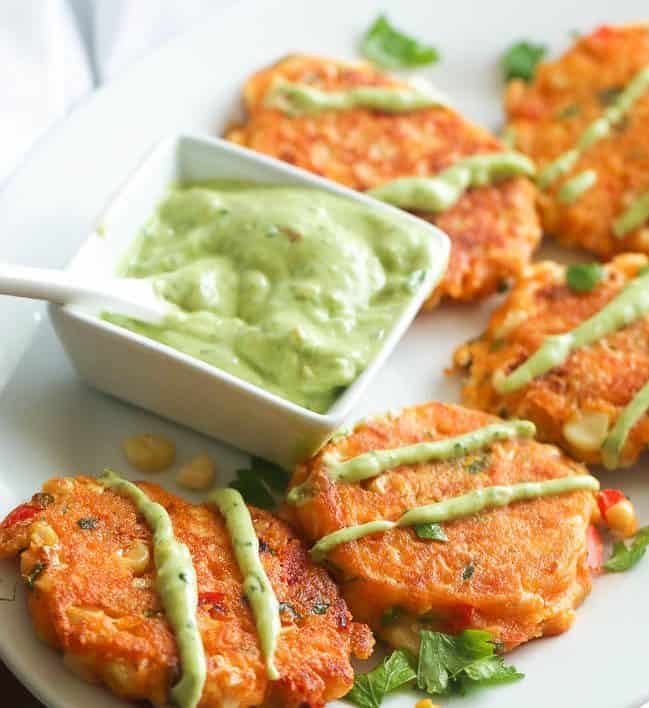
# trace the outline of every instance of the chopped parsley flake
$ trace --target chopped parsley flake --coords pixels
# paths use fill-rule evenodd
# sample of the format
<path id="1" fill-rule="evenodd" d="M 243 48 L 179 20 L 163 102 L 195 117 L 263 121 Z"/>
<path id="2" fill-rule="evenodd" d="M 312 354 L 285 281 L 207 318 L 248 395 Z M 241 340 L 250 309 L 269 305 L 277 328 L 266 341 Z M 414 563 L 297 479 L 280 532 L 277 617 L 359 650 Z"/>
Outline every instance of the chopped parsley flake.
<path id="1" fill-rule="evenodd" d="M 77 521 L 77 525 L 84 530 L 90 530 L 95 529 L 99 520 L 97 517 L 88 517 L 86 518 L 82 518 Z"/>
<path id="2" fill-rule="evenodd" d="M 417 536 L 421 539 L 431 540 L 445 542 L 448 540 L 447 536 L 443 528 L 438 523 L 423 523 L 414 525 L 413 528 Z"/>
<path id="3" fill-rule="evenodd" d="M 465 581 L 470 580 L 473 576 L 475 571 L 475 567 L 473 563 L 468 563 L 470 564 L 467 564 L 463 571 L 462 575 L 462 579 Z"/>
<path id="4" fill-rule="evenodd" d="M 380 15 L 369 28 L 362 39 L 361 52 L 367 59 L 382 68 L 393 69 L 409 68 L 428 65 L 435 62 L 440 58 L 437 50 L 431 46 L 423 44 L 392 26 L 385 15 Z"/>
<path id="5" fill-rule="evenodd" d="M 543 45 L 537 44 L 523 40 L 511 46 L 506 52 L 503 57 L 502 63 L 506 81 L 509 81 L 516 78 L 529 82 L 533 79 L 537 64 L 542 60 L 548 49 Z"/>
<path id="6" fill-rule="evenodd" d="M 604 269 L 600 263 L 589 263 L 587 264 L 574 264 L 569 266 L 566 272 L 566 281 L 568 285 L 573 291 L 582 293 L 585 292 L 591 292 L 602 279 L 604 275 Z"/>
<path id="7" fill-rule="evenodd" d="M 603 567 L 610 572 L 623 572 L 632 568 L 642 559 L 646 552 L 646 549 L 649 544 L 649 526 L 641 529 L 637 532 L 631 544 L 628 547 L 623 541 L 619 541 L 614 544 L 611 556 Z"/>

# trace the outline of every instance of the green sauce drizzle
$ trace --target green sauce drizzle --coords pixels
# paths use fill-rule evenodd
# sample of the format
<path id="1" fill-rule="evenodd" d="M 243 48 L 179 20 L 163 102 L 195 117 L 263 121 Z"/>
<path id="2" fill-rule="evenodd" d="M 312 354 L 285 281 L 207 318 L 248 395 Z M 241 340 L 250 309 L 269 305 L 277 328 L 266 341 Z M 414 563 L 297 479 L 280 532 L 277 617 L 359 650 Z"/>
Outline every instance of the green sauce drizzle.
<path id="1" fill-rule="evenodd" d="M 156 573 L 156 586 L 168 621 L 175 635 L 182 669 L 181 679 L 171 688 L 171 697 L 180 708 L 195 708 L 201 697 L 206 676 L 206 661 L 201 637 L 196 623 L 197 595 L 197 581 L 190 552 L 186 545 L 175 540 L 172 522 L 165 508 L 152 500 L 139 487 L 108 470 L 98 480 L 103 485 L 133 502 L 146 521 L 153 534 L 153 548 Z"/>
<path id="2" fill-rule="evenodd" d="M 404 113 L 437 106 L 445 105 L 446 101 L 431 91 L 423 91 L 413 87 L 390 87 L 360 86 L 340 91 L 324 91 L 306 84 L 290 82 L 283 79 L 277 79 L 264 100 L 265 107 L 278 109 L 291 116 L 311 115 L 326 111 L 343 111 L 359 107 L 372 109 L 387 113 Z"/>
<path id="3" fill-rule="evenodd" d="M 649 88 L 649 67 L 645 67 L 635 76 L 612 104 L 606 109 L 601 117 L 592 122 L 580 136 L 577 141 L 575 147 L 565 152 L 542 169 L 538 177 L 538 183 L 541 188 L 545 189 L 560 176 L 570 170 L 586 150 L 601 139 L 609 135 L 613 127 L 621 122 L 636 100 L 642 96 Z"/>
<path id="4" fill-rule="evenodd" d="M 438 213 L 451 208 L 469 188 L 484 186 L 517 175 L 532 176 L 535 172 L 534 164 L 528 157 L 513 151 L 472 155 L 457 162 L 433 177 L 407 177 L 399 178 L 368 191 L 371 196 L 404 209 Z"/>
<path id="5" fill-rule="evenodd" d="M 481 488 L 466 494 L 439 502 L 414 508 L 404 513 L 397 521 L 379 520 L 338 530 L 323 537 L 313 546 L 310 552 L 314 561 L 322 561 L 331 550 L 340 544 L 359 539 L 369 535 L 386 531 L 390 529 L 414 526 L 420 524 L 450 521 L 479 513 L 487 509 L 502 507 L 515 502 L 530 500 L 577 491 L 597 491 L 599 487 L 598 480 L 588 475 L 576 475 L 539 482 L 526 482 L 510 485 L 501 485 Z"/>
<path id="6" fill-rule="evenodd" d="M 617 218 L 613 225 L 613 230 L 614 234 L 617 238 L 621 238 L 646 222 L 649 217 L 649 192 L 646 192 L 633 201 L 620 217 Z"/>
<path id="7" fill-rule="evenodd" d="M 532 422 L 524 420 L 512 420 L 486 426 L 461 435 L 429 442 L 423 442 L 396 448 L 370 451 L 341 462 L 334 460 L 326 466 L 326 472 L 331 479 L 352 483 L 375 477 L 387 470 L 403 465 L 411 465 L 434 460 L 444 460 L 458 458 L 485 447 L 496 441 L 521 437 L 534 437 L 535 427 Z M 304 501 L 309 495 L 309 482 L 307 481 L 291 490 L 286 498 L 289 503 L 298 504 Z"/>
<path id="8" fill-rule="evenodd" d="M 546 337 L 540 348 L 520 366 L 507 376 L 502 376 L 502 372 L 497 371 L 493 378 L 493 386 L 499 394 L 507 394 L 515 391 L 526 385 L 532 380 L 564 362 L 571 352 L 580 347 L 588 345 L 649 314 L 649 272 L 635 278 L 614 298 L 600 311 L 569 332 Z"/>
<path id="9" fill-rule="evenodd" d="M 560 189 L 558 196 L 560 201 L 565 204 L 573 203 L 585 192 L 597 182 L 597 172 L 594 170 L 586 170 L 579 173 L 565 182 Z"/>
<path id="10" fill-rule="evenodd" d="M 274 662 L 274 655 L 281 628 L 279 604 L 259 556 L 259 545 L 250 514 L 240 493 L 233 488 L 223 488 L 212 492 L 207 500 L 216 505 L 223 516 L 230 536 L 237 562 L 243 578 L 243 589 L 255 617 L 262 653 L 265 658 L 267 674 L 270 680 L 277 680 L 280 676 Z"/>
<path id="11" fill-rule="evenodd" d="M 604 464 L 608 469 L 615 469 L 619 466 L 620 454 L 624 446 L 629 433 L 636 423 L 646 412 L 649 408 L 649 382 L 634 396 L 631 402 L 627 405 L 606 437 L 602 445 L 601 451 Z"/>

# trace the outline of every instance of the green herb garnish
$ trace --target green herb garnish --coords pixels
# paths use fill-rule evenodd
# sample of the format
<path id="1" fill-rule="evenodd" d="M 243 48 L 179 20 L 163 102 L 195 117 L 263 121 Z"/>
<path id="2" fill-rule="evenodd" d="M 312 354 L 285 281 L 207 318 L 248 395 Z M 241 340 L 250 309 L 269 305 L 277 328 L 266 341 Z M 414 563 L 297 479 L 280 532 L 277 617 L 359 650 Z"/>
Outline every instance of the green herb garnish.
<path id="1" fill-rule="evenodd" d="M 90 530 L 95 529 L 99 520 L 97 517 L 85 517 L 87 518 L 82 518 L 77 521 L 77 525 L 84 530 Z"/>
<path id="2" fill-rule="evenodd" d="M 438 523 L 423 523 L 414 525 L 413 528 L 417 536 L 422 539 L 446 542 L 448 539 L 444 530 Z"/>
<path id="3" fill-rule="evenodd" d="M 413 667 L 413 661 L 404 650 L 395 650 L 370 672 L 365 674 L 356 675 L 353 687 L 344 698 L 362 708 L 379 708 L 384 697 L 389 693 L 415 680 L 416 673 Z"/>
<path id="4" fill-rule="evenodd" d="M 27 587 L 31 590 L 33 590 L 36 581 L 44 571 L 47 565 L 38 561 L 32 568 L 27 577 L 26 581 Z"/>
<path id="5" fill-rule="evenodd" d="M 470 474 L 476 474 L 484 470 L 489 467 L 491 460 L 491 454 L 489 450 L 485 452 L 470 454 L 461 459 L 461 466 L 464 471 Z"/>
<path id="6" fill-rule="evenodd" d="M 290 480 L 290 474 L 278 466 L 257 457 L 253 457 L 250 464 L 250 468 L 236 470 L 236 478 L 228 485 L 240 492 L 246 503 L 268 510 L 274 509 L 277 505 L 275 494 L 284 496 Z"/>
<path id="7" fill-rule="evenodd" d="M 312 607 L 312 614 L 322 615 L 326 614 L 331 604 L 325 603 L 315 603 Z"/>
<path id="8" fill-rule="evenodd" d="M 547 52 L 547 48 L 543 45 L 537 44 L 527 41 L 520 41 L 510 47 L 504 55 L 502 61 L 506 81 L 519 78 L 529 83 L 534 77 L 536 66 L 540 62 Z"/>
<path id="9" fill-rule="evenodd" d="M 578 104 L 574 103 L 566 106 L 558 111 L 555 116 L 559 120 L 573 117 L 579 114 L 580 108 Z"/>
<path id="10" fill-rule="evenodd" d="M 580 292 L 591 292 L 604 276 L 604 268 L 598 263 L 589 263 L 587 264 L 575 264 L 568 267 L 566 273 L 566 281 L 568 285 L 573 291 Z"/>
<path id="11" fill-rule="evenodd" d="M 301 616 L 290 603 L 284 602 L 279 602 L 279 612 L 288 614 L 295 619 L 301 619 Z"/>
<path id="12" fill-rule="evenodd" d="M 598 97 L 599 101 L 603 106 L 607 106 L 613 103 L 618 97 L 622 93 L 622 88 L 618 87 L 609 87 L 598 92 Z"/>
<path id="13" fill-rule="evenodd" d="M 423 44 L 393 27 L 385 15 L 380 15 L 365 33 L 361 45 L 361 54 L 378 66 L 389 69 L 409 68 L 427 65 L 436 62 L 439 58 L 439 54 L 435 48 Z"/>
<path id="14" fill-rule="evenodd" d="M 470 563 L 466 565 L 463 571 L 462 575 L 462 579 L 465 581 L 469 580 L 473 577 L 475 570 L 474 564 L 470 562 Z"/>
<path id="15" fill-rule="evenodd" d="M 54 502 L 54 498 L 51 494 L 47 493 L 40 492 L 33 495 L 32 502 L 38 506 L 43 509 L 50 505 Z"/>
<path id="16" fill-rule="evenodd" d="M 649 526 L 641 529 L 637 532 L 630 546 L 627 546 L 623 541 L 619 541 L 614 544 L 611 556 L 603 566 L 607 570 L 611 572 L 622 572 L 630 569 L 636 565 L 646 553 L 646 549 L 649 544 Z"/>
<path id="17" fill-rule="evenodd" d="M 291 477 L 290 473 L 277 465 L 257 457 L 251 457 L 251 469 L 258 474 L 271 489 L 280 494 L 285 494 Z"/>
<path id="18" fill-rule="evenodd" d="M 420 631 L 421 644 L 417 669 L 417 686 L 431 695 L 449 695 L 455 693 L 464 693 L 469 689 L 521 679 L 524 675 L 511 666 L 506 666 L 502 657 L 496 654 L 496 647 L 489 632 L 480 630 L 468 629 L 455 636 L 427 630 Z"/>
<path id="19" fill-rule="evenodd" d="M 228 485 L 240 492 L 246 503 L 263 509 L 270 510 L 275 508 L 276 502 L 273 496 L 264 483 L 253 470 L 247 469 L 241 469 L 236 471 L 237 478 Z"/>
<path id="20" fill-rule="evenodd" d="M 382 626 L 388 626 L 394 623 L 397 619 L 403 615 L 403 610 L 400 606 L 396 605 L 386 609 L 382 614 L 380 621 Z"/>

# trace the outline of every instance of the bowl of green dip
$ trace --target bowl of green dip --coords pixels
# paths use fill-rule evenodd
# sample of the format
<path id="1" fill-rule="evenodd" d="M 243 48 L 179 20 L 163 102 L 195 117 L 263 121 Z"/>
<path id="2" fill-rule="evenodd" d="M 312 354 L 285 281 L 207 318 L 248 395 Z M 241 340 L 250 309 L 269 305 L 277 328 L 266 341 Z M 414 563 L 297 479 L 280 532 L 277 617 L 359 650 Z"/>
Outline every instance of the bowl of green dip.
<path id="1" fill-rule="evenodd" d="M 157 325 L 73 306 L 49 308 L 54 327 L 80 376 L 94 387 L 287 467 L 312 454 L 344 421 L 352 406 L 386 359 L 445 270 L 449 251 L 448 237 L 427 222 L 291 166 L 217 139 L 181 135 L 160 143 L 135 170 L 104 213 L 97 228 L 68 267 L 72 270 L 150 279 L 154 290 L 170 304 L 170 315 Z"/>

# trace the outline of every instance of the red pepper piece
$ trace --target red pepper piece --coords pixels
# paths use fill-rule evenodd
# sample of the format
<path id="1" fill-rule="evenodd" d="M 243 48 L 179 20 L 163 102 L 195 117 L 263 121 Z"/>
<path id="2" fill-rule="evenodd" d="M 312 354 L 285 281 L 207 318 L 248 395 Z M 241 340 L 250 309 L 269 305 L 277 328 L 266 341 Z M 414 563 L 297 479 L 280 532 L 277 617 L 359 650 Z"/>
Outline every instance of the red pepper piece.
<path id="1" fill-rule="evenodd" d="M 26 503 L 17 507 L 9 513 L 0 525 L 0 528 L 8 528 L 16 524 L 32 518 L 40 511 L 40 509 L 28 503 Z"/>
<path id="2" fill-rule="evenodd" d="M 601 571 L 603 560 L 603 543 L 599 532 L 593 524 L 590 524 L 587 531 L 587 559 L 586 564 L 588 569 L 593 573 L 598 573 Z"/>
<path id="3" fill-rule="evenodd" d="M 606 518 L 606 514 L 611 507 L 623 500 L 627 498 L 621 491 L 614 489 L 604 489 L 599 492 L 597 496 L 597 501 L 602 517 Z"/>

